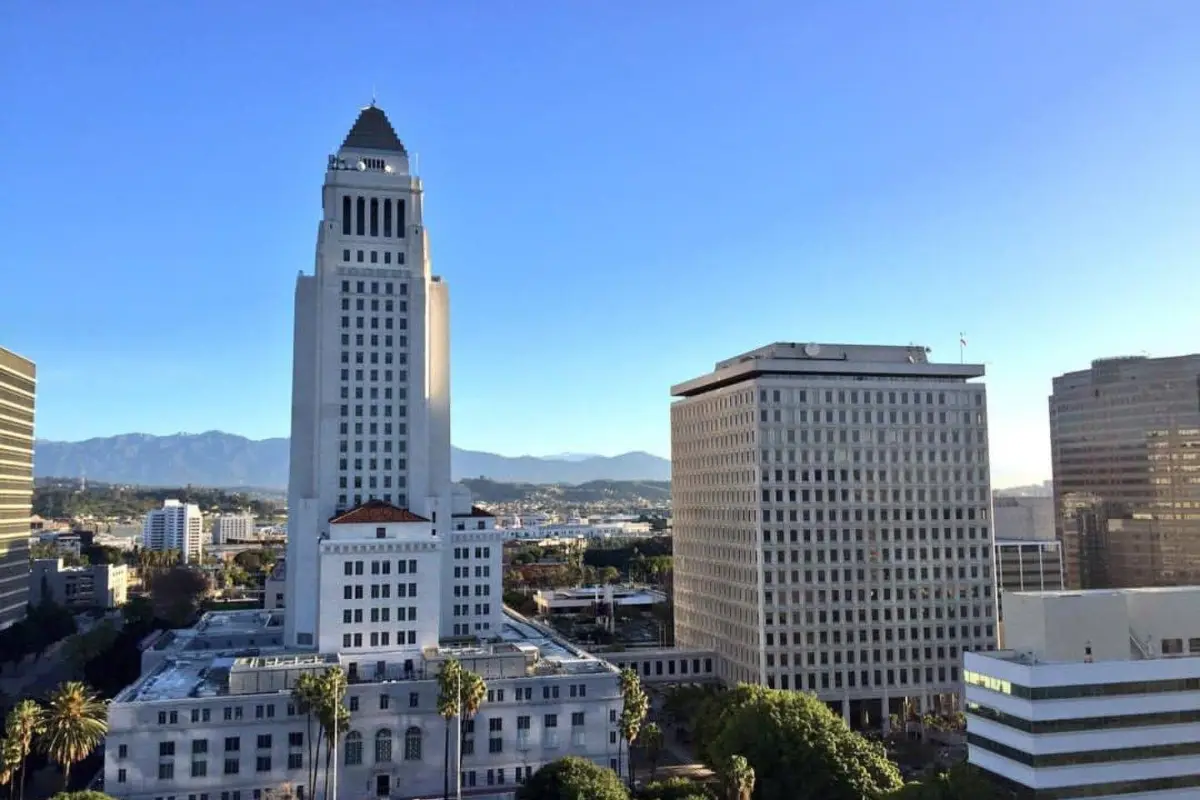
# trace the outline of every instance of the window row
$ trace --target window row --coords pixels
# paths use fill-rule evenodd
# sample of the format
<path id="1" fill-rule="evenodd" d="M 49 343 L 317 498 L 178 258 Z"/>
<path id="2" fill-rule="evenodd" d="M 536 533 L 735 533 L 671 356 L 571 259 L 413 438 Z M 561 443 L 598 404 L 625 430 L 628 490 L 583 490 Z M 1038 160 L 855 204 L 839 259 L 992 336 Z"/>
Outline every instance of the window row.
<path id="1" fill-rule="evenodd" d="M 364 584 L 343 585 L 343 600 L 356 600 L 365 599 Z M 396 583 L 396 598 L 417 598 L 417 582 Z M 371 584 L 369 589 L 370 599 L 387 599 L 391 597 L 391 584 L 384 583 L 382 584 Z"/>
<path id="2" fill-rule="evenodd" d="M 342 199 L 342 235 L 350 235 L 394 238 L 405 238 L 406 204 L 405 199 L 384 198 L 381 204 L 380 198 L 344 195 Z"/>
<path id="3" fill-rule="evenodd" d="M 387 631 L 381 632 L 370 632 L 368 637 L 364 640 L 363 633 L 344 633 L 342 639 L 342 646 L 346 648 L 361 648 L 365 646 L 374 647 L 388 647 L 393 646 L 391 633 Z M 416 645 L 416 632 L 412 630 L 398 630 L 395 636 L 394 646 Z M 369 642 L 364 646 L 364 641 Z"/>
<path id="4" fill-rule="evenodd" d="M 391 621 L 391 609 L 386 607 L 369 608 L 369 623 L 387 623 Z M 343 624 L 364 624 L 364 609 L 343 609 Z M 417 606 L 412 606 L 396 608 L 395 621 L 417 621 Z"/>
<path id="5" fill-rule="evenodd" d="M 360 264 L 368 261 L 372 264 L 376 264 L 380 263 L 380 251 L 372 250 L 365 254 L 362 249 L 355 250 L 355 262 Z M 386 265 L 391 265 L 393 260 L 393 251 L 382 251 L 382 263 Z M 405 253 L 398 250 L 395 254 L 395 265 L 405 265 Z M 351 249 L 343 249 L 342 254 L 342 261 L 349 264 L 351 260 Z M 367 254 L 369 258 L 363 258 Z"/>
<path id="6" fill-rule="evenodd" d="M 362 560 L 346 560 L 344 564 L 344 576 L 363 576 L 367 564 Z M 370 560 L 370 575 L 391 575 L 392 561 L 386 560 Z M 417 559 L 399 559 L 395 563 L 397 574 L 417 574 Z"/>
<path id="7" fill-rule="evenodd" d="M 368 282 L 360 280 L 353 282 L 344 279 L 341 283 L 341 292 L 362 294 L 368 292 L 373 295 L 378 295 L 382 291 L 386 295 L 394 295 L 397 285 L 390 281 L 385 282 L 373 281 Z M 409 294 L 407 283 L 399 282 L 398 287 L 400 295 L 405 296 Z"/>

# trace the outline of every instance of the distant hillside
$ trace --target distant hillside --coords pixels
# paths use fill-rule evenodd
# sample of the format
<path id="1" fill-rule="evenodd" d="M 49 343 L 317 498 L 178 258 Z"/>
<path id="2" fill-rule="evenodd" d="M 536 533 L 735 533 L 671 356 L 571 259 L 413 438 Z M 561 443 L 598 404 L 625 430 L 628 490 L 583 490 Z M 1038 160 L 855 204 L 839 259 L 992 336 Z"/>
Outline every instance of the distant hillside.
<path id="1" fill-rule="evenodd" d="M 597 480 L 576 485 L 556 484 L 510 483 L 481 479 L 463 479 L 462 483 L 470 489 L 475 500 L 486 503 L 539 502 L 569 505 L 601 502 L 605 501 L 638 506 L 642 500 L 649 504 L 666 504 L 670 498 L 670 483 L 666 481 L 627 481 Z"/>
<path id="2" fill-rule="evenodd" d="M 217 431 L 161 436 L 130 434 L 72 442 L 37 441 L 35 453 L 35 477 L 80 477 L 113 483 L 164 486 L 259 487 L 278 490 L 287 486 L 289 441 L 285 438 L 256 440 Z M 638 452 L 609 457 L 549 459 L 526 456 L 512 458 L 494 454 L 453 448 L 451 469 L 454 479 L 483 477 L 504 482 L 576 484 L 599 480 L 669 480 L 670 464 L 666 459 Z"/>

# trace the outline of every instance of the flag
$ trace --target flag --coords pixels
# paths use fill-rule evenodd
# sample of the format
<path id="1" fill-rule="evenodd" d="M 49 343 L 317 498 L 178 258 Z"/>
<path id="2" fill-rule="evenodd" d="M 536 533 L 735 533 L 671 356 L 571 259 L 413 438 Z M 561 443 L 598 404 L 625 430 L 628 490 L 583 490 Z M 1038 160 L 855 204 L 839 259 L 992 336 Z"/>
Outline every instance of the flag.
<path id="1" fill-rule="evenodd" d="M 967 341 L 965 338 L 965 334 L 961 333 L 960 334 L 960 346 L 963 347 L 967 346 Z"/>

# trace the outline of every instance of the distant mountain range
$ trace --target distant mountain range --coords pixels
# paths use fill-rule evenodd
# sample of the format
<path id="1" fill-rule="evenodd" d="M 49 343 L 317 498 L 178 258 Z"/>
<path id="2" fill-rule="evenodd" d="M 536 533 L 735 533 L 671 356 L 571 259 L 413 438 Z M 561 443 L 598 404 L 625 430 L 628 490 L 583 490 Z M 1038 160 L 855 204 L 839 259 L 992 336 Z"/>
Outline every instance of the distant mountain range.
<path id="1" fill-rule="evenodd" d="M 256 440 L 217 431 L 163 436 L 128 434 L 76 442 L 37 441 L 35 451 L 35 477 L 84 477 L 98 481 L 153 486 L 195 486 L 281 488 L 287 485 L 289 439 L 283 438 Z M 633 452 L 611 457 L 565 454 L 558 458 L 514 457 L 453 448 L 451 466 L 453 480 L 484 477 L 494 481 L 538 484 L 557 483 L 576 484 L 599 480 L 634 481 L 669 481 L 670 461 L 644 452 Z"/>

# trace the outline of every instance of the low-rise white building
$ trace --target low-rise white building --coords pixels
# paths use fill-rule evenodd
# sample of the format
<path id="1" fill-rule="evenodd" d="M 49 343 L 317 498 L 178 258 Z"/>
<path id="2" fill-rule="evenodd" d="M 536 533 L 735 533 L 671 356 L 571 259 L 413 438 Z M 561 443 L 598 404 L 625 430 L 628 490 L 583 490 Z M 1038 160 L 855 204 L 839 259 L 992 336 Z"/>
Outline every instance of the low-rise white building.
<path id="1" fill-rule="evenodd" d="M 1200 797 L 1200 613 L 1200 587 L 1007 594 L 1005 605 L 1008 650 L 964 653 L 964 666 L 969 758 L 1013 798 L 1147 798 L 1177 800 Z"/>
<path id="2" fill-rule="evenodd" d="M 665 592 L 647 587 L 627 586 L 594 586 L 536 591 L 534 597 L 539 615 L 548 615 L 558 613 L 584 613 L 600 604 L 610 604 L 620 607 L 647 610 L 653 606 L 666 602 Z"/>
<path id="3" fill-rule="evenodd" d="M 35 559 L 31 564 L 29 595 L 29 603 L 36 605 L 48 600 L 71 609 L 98 608 L 106 609 L 119 607 L 126 602 L 129 573 L 125 565 L 107 564 L 67 567 L 61 558 Z"/>
<path id="4" fill-rule="evenodd" d="M 630 520 L 599 520 L 573 519 L 562 523 L 524 524 L 502 529 L 506 540 L 548 540 L 581 539 L 592 540 L 616 538 L 645 538 L 653 535 L 650 523 Z"/>
<path id="5" fill-rule="evenodd" d="M 287 652 L 277 647 L 248 648 L 246 636 L 262 642 L 282 632 L 276 615 L 206 614 L 200 633 L 164 643 L 140 680 L 116 697 L 109 709 L 109 733 L 106 740 L 105 791 L 113 796 L 138 800 L 191 796 L 199 800 L 253 800 L 284 783 L 305 784 L 308 726 L 291 701 L 290 691 L 299 675 L 339 665 L 352 677 L 346 700 L 350 713 L 350 730 L 338 746 L 337 780 L 340 797 L 439 798 L 442 793 L 446 722 L 437 712 L 437 674 L 444 659 L 455 658 L 487 680 L 488 694 L 478 714 L 464 722 L 462 770 L 463 796 L 485 800 L 511 798 L 517 786 L 543 764 L 569 754 L 620 768 L 617 724 L 621 703 L 617 668 L 555 638 L 545 630 L 515 616 L 504 616 L 493 641 L 473 646 L 432 645 L 415 654 L 410 664 L 365 665 L 348 654 Z M 217 649 L 222 640 L 236 641 L 235 648 Z M 225 624 L 221 618 L 243 615 Z"/>

